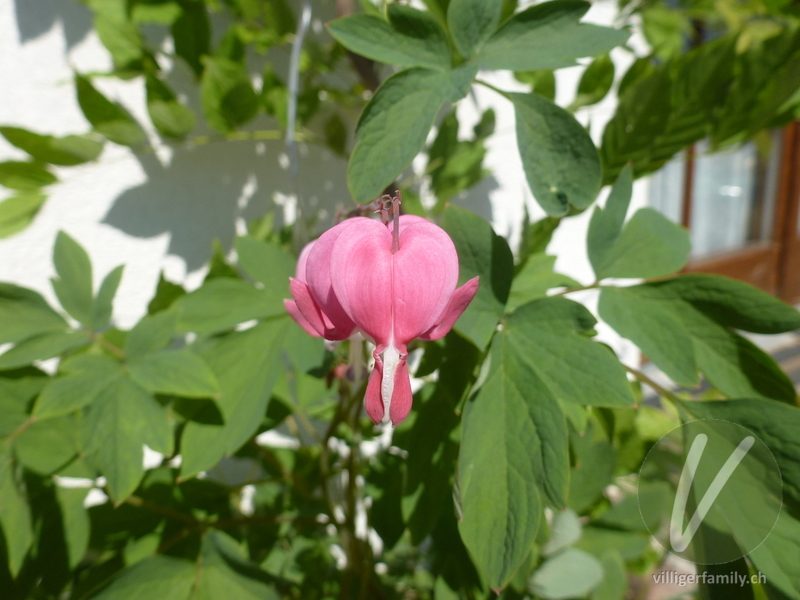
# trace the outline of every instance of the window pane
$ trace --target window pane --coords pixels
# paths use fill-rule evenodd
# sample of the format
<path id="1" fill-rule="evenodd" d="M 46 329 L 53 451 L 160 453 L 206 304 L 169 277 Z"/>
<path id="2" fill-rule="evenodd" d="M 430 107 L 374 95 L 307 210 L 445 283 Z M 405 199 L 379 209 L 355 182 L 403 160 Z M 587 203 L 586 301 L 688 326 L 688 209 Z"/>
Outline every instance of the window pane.
<path id="1" fill-rule="evenodd" d="M 780 132 L 775 132 L 772 137 L 771 151 L 764 157 L 752 143 L 710 154 L 706 143 L 697 144 L 692 192 L 691 233 L 694 257 L 709 255 L 717 252 L 742 248 L 751 243 L 770 240 L 772 235 L 780 161 Z"/>
<path id="2" fill-rule="evenodd" d="M 674 158 L 649 178 L 648 187 L 648 202 L 649 206 L 659 211 L 677 224 L 681 222 L 685 185 L 685 178 L 686 160 L 685 153 L 681 152 Z"/>

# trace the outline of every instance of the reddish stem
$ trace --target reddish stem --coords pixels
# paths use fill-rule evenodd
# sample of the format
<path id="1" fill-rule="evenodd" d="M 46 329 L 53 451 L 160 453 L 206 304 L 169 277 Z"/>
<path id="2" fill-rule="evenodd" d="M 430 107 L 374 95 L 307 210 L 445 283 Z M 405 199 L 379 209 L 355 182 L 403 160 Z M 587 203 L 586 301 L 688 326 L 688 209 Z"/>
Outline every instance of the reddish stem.
<path id="1" fill-rule="evenodd" d="M 399 225 L 401 197 L 401 193 L 398 189 L 396 192 L 396 196 L 392 198 L 393 220 L 393 236 L 392 253 L 396 253 L 399 249 Z"/>

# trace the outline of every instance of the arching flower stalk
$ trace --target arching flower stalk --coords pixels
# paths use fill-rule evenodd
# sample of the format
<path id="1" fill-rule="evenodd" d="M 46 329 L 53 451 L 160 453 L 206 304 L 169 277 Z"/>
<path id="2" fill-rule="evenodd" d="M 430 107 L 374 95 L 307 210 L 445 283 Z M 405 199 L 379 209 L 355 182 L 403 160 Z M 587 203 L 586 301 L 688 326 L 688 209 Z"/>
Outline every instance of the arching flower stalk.
<path id="1" fill-rule="evenodd" d="M 412 394 L 407 364 L 407 346 L 413 339 L 436 340 L 446 335 L 471 301 L 478 289 L 478 278 L 473 278 L 457 289 L 459 271 L 457 254 L 452 241 L 444 230 L 426 219 L 409 215 L 399 216 L 400 197 L 394 197 L 385 202 L 380 211 L 383 222 L 363 217 L 348 219 L 332 228 L 303 250 L 298 263 L 297 275 L 289 281 L 293 300 L 285 300 L 286 310 L 310 334 L 330 340 L 344 340 L 358 330 L 375 344 L 375 363 L 369 379 L 365 396 L 366 411 L 374 423 L 391 421 L 395 426 L 405 419 L 411 408 Z"/>

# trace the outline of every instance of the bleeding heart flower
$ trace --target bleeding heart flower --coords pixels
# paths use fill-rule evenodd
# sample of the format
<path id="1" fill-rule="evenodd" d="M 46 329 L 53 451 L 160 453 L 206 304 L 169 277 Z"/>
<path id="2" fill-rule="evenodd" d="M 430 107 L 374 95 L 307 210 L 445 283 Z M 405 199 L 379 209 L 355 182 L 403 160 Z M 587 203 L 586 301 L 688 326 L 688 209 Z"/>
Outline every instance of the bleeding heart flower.
<path id="1" fill-rule="evenodd" d="M 447 334 L 477 292 L 478 278 L 473 278 L 458 290 L 458 257 L 452 241 L 440 227 L 417 216 L 398 216 L 397 200 L 394 200 L 395 217 L 390 226 L 366 217 L 355 217 L 336 225 L 303 251 L 298 266 L 297 278 L 291 280 L 291 289 L 295 302 L 285 301 L 287 310 L 307 332 L 332 340 L 348 338 L 356 328 L 375 343 L 375 365 L 368 382 L 365 398 L 366 412 L 375 423 L 391 421 L 395 426 L 405 419 L 411 407 L 412 394 L 407 364 L 407 345 L 414 339 L 436 340 Z"/>

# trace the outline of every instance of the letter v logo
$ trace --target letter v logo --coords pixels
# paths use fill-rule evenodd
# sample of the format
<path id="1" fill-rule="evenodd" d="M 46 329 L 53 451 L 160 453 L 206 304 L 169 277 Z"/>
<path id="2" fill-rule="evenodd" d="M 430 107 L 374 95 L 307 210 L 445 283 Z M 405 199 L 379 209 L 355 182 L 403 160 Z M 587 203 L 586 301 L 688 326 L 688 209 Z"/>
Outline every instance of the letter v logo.
<path id="1" fill-rule="evenodd" d="M 688 499 L 697 470 L 709 437 L 705 434 L 698 434 L 694 439 L 687 456 L 679 481 L 670 523 L 670 542 L 676 553 L 685 551 L 723 488 L 754 444 L 755 440 L 754 436 L 747 436 L 738 445 L 717 474 L 700 501 L 685 530 L 682 525 Z"/>

